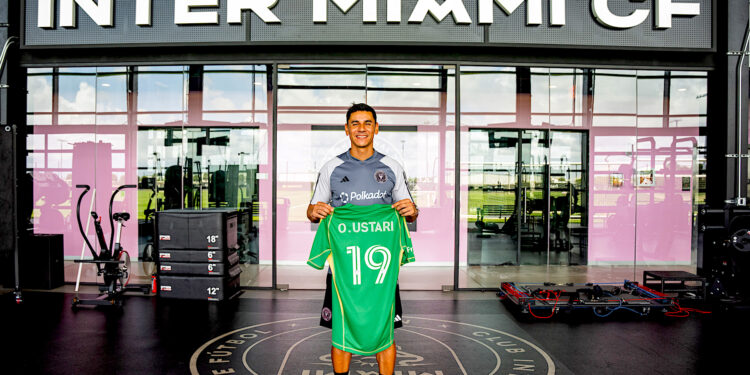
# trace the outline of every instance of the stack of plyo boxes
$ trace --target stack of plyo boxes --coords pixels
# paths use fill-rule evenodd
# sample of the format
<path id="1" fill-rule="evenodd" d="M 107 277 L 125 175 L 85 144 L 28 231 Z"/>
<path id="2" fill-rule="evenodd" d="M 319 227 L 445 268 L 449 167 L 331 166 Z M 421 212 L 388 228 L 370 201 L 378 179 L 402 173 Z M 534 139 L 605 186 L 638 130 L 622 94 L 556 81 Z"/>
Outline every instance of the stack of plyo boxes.
<path id="1" fill-rule="evenodd" d="M 231 298 L 239 294 L 240 278 L 239 254 L 237 252 L 237 211 L 229 209 L 218 209 L 214 210 L 169 210 L 157 212 L 156 223 L 157 245 L 158 295 L 164 298 L 193 299 L 219 301 Z"/>

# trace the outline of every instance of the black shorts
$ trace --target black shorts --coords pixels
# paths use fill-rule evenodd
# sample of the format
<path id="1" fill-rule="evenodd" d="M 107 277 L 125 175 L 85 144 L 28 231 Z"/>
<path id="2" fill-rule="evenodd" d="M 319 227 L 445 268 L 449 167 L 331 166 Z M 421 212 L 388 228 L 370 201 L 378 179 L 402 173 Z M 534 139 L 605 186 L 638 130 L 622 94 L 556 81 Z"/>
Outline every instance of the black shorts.
<path id="1" fill-rule="evenodd" d="M 323 306 L 321 310 L 320 326 L 332 328 L 332 295 L 331 280 L 332 274 L 328 272 L 326 279 L 326 289 Z M 395 306 L 396 310 L 394 318 L 394 329 L 399 328 L 403 326 L 402 317 L 402 310 L 399 287 L 397 283 L 395 294 Z"/>

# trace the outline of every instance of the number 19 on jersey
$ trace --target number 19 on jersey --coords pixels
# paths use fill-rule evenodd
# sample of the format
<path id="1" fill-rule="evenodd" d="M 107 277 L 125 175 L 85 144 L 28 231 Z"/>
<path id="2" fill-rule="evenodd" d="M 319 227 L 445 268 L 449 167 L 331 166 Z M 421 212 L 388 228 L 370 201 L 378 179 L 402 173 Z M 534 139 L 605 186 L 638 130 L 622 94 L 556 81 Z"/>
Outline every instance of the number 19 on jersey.
<path id="1" fill-rule="evenodd" d="M 379 245 L 374 245 L 367 249 L 364 256 L 366 266 L 373 271 L 379 271 L 376 279 L 375 284 L 382 284 L 387 273 L 391 260 L 391 251 L 386 247 Z M 353 285 L 361 285 L 361 265 L 360 248 L 357 246 L 347 246 L 347 254 L 352 255 L 352 269 Z M 379 259 L 376 261 L 376 254 Z"/>

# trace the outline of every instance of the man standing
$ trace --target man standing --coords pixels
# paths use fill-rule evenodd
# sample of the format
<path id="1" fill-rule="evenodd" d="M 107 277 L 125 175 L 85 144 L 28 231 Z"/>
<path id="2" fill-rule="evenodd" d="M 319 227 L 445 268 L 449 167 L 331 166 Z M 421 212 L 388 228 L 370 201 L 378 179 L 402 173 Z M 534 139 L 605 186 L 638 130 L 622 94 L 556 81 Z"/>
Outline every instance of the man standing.
<path id="1" fill-rule="evenodd" d="M 406 184 L 406 177 L 402 167 L 394 160 L 374 150 L 374 136 L 379 132 L 376 111 L 367 104 L 359 103 L 352 106 L 347 110 L 345 131 L 350 140 L 350 149 L 327 162 L 320 171 L 312 199 L 307 211 L 307 216 L 310 221 L 316 223 L 325 218 L 334 211 L 334 207 L 342 206 L 348 203 L 355 205 L 389 204 L 409 222 L 415 221 L 419 213 L 412 199 Z M 382 375 L 392 375 L 395 365 L 396 349 L 394 344 L 375 355 Z M 331 351 L 333 365 L 335 374 L 347 374 L 352 354 L 332 346 Z"/>

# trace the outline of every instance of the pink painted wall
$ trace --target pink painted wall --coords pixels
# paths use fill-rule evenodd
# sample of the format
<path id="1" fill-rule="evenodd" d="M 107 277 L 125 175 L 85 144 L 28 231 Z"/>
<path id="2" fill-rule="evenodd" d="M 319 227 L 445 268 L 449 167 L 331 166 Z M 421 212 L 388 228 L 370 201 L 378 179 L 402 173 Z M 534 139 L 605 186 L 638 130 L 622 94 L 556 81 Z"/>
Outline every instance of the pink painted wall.
<path id="1" fill-rule="evenodd" d="M 698 139 L 698 128 L 654 129 L 640 129 L 628 128 L 593 128 L 590 132 L 591 141 L 590 168 L 589 264 L 691 264 L 692 224 L 692 206 L 694 157 L 693 152 Z M 653 186 L 638 183 L 639 175 L 651 169 L 654 173 Z M 614 174 L 622 174 L 623 186 L 616 186 L 611 182 Z M 690 184 L 683 189 L 683 178 L 689 179 Z"/>
<path id="2" fill-rule="evenodd" d="M 108 219 L 108 208 L 111 194 L 120 185 L 136 183 L 134 152 L 125 152 L 135 149 L 133 143 L 136 135 L 127 127 L 118 127 L 119 132 L 110 131 L 100 136 L 85 132 L 93 130 L 92 126 L 66 126 L 65 130 L 71 131 L 63 134 L 47 131 L 52 128 L 35 127 L 35 136 L 43 138 L 47 146 L 46 150 L 31 151 L 30 159 L 44 164 L 35 166 L 33 173 L 33 189 L 34 211 L 32 221 L 34 233 L 41 234 L 63 234 L 64 244 L 64 255 L 69 258 L 79 258 L 84 241 L 80 233 L 76 218 L 76 203 L 83 189 L 75 188 L 77 184 L 86 184 L 92 187 L 81 203 L 81 219 L 84 231 L 94 190 L 97 191 L 93 209 L 102 217 L 102 227 L 108 243 L 111 231 Z M 131 212 L 131 219 L 123 230 L 121 244 L 133 257 L 137 257 L 137 218 L 134 214 L 137 209 L 137 189 L 127 189 L 116 197 L 113 206 L 113 212 Z M 99 250 L 92 219 L 89 229 L 89 241 Z M 87 248 L 84 256 L 91 256 Z"/>

